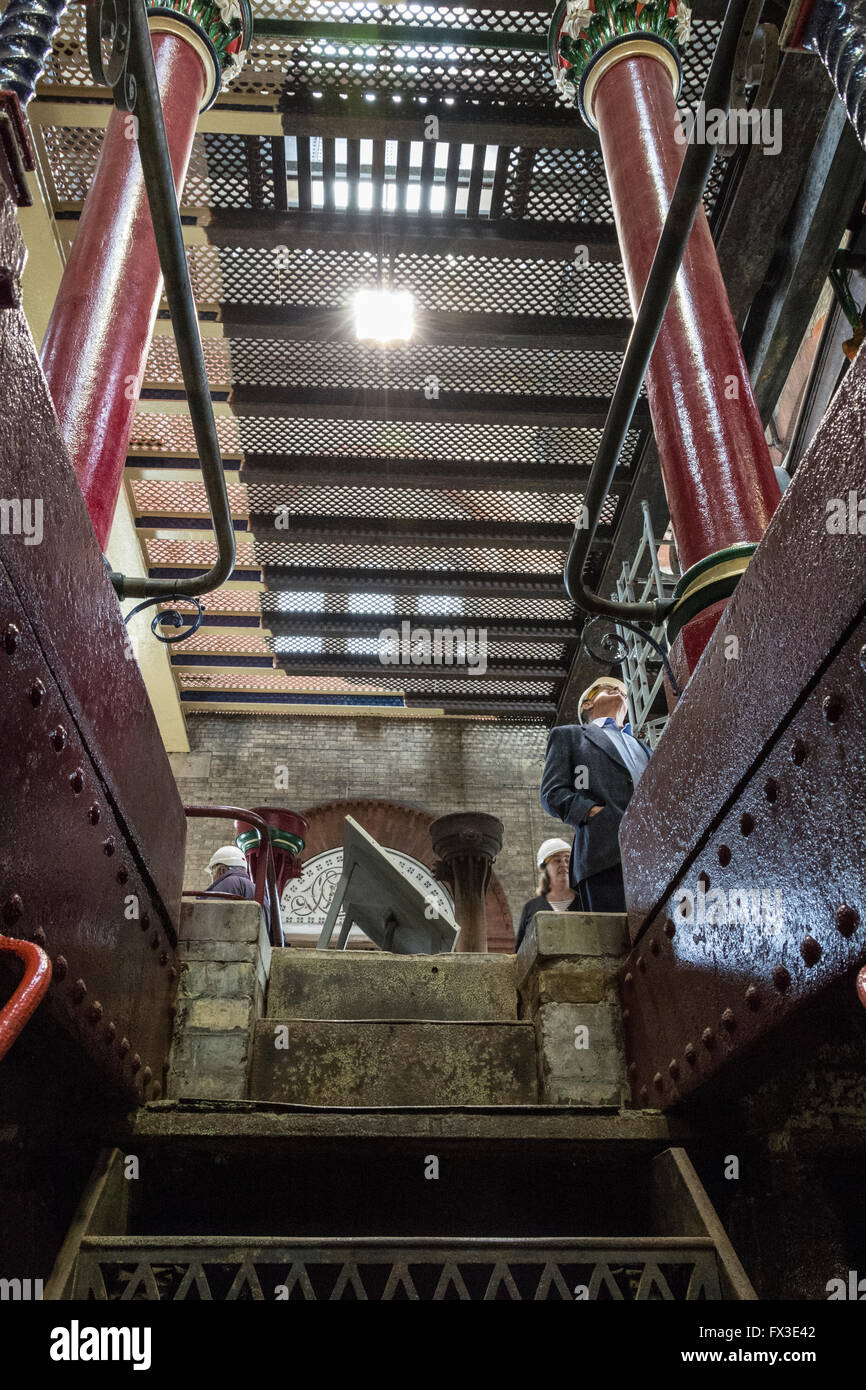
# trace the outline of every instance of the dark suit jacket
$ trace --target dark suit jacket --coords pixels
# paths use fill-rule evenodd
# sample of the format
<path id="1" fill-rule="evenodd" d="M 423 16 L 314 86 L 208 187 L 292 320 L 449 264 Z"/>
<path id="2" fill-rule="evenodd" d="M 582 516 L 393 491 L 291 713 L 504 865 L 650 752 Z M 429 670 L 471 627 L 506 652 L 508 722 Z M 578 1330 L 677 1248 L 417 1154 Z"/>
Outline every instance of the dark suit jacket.
<path id="1" fill-rule="evenodd" d="M 537 913 L 552 911 L 545 895 L 539 895 L 526 903 L 523 909 L 516 935 L 515 944 L 515 952 L 518 950 L 530 923 Z M 576 895 L 569 906 L 568 910 L 577 912 L 582 910 L 582 904 Z"/>
<path id="2" fill-rule="evenodd" d="M 550 732 L 541 789 L 541 806 L 548 813 L 575 828 L 571 860 L 571 882 L 574 887 L 584 879 L 620 862 L 618 835 L 620 821 L 635 788 L 626 764 L 601 726 L 566 725 L 553 728 Z M 586 768 L 585 789 L 575 790 L 577 768 Z M 598 803 L 605 808 L 587 821 L 588 811 Z M 640 743 L 647 753 L 652 754 L 649 745 Z"/>

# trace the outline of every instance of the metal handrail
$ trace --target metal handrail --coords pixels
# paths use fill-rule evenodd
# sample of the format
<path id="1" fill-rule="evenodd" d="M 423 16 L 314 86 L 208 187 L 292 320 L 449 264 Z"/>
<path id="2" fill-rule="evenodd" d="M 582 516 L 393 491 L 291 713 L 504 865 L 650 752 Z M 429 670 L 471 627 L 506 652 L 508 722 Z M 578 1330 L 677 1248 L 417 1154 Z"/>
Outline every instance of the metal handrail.
<path id="1" fill-rule="evenodd" d="M 273 857 L 268 824 L 254 812 L 242 808 L 218 805 L 183 805 L 184 812 L 187 817 L 206 818 L 219 818 L 243 821 L 255 827 L 260 833 L 259 857 L 254 888 L 254 898 L 261 908 L 269 907 L 269 935 L 272 946 L 281 946 L 285 944 Z M 227 898 L 231 896 L 211 893 L 187 893 L 183 896 Z"/>
<path id="2" fill-rule="evenodd" d="M 45 952 L 33 942 L 0 936 L 0 953 L 17 957 L 24 964 L 24 975 L 12 996 L 0 1010 L 0 1061 L 4 1057 L 27 1023 L 44 997 L 51 981 L 52 971 L 51 961 Z"/>
<path id="3" fill-rule="evenodd" d="M 145 0 L 132 0 L 130 7 L 131 27 L 126 72 L 134 81 L 134 109 L 139 121 L 138 145 L 149 207 L 193 430 L 218 550 L 217 561 L 204 575 L 186 579 L 153 579 L 110 572 L 111 582 L 120 598 L 153 598 L 191 597 L 215 590 L 229 578 L 235 565 L 236 543 L 193 294 L 191 284 L 147 18 Z"/>
<path id="4" fill-rule="evenodd" d="M 664 620 L 674 608 L 676 599 L 621 603 L 591 591 L 584 584 L 583 571 L 623 447 L 668 304 L 713 163 L 713 145 L 688 144 L 636 318 L 584 496 L 584 513 L 575 528 L 564 570 L 565 587 L 574 603 L 584 611 L 623 621 L 651 621 L 654 625 Z M 707 109 L 720 109 L 727 113 L 730 103 L 731 72 L 743 22 L 752 0 L 730 0 L 701 99 Z M 581 524 L 588 514 L 588 527 Z"/>

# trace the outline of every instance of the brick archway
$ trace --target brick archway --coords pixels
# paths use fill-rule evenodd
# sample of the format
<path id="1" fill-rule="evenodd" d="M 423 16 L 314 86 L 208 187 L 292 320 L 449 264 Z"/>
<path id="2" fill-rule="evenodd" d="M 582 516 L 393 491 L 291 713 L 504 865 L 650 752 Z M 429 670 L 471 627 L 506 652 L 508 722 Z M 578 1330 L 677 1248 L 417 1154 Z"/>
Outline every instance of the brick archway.
<path id="1" fill-rule="evenodd" d="M 302 813 L 309 823 L 307 842 L 302 861 L 329 850 L 342 846 L 344 819 L 349 814 L 383 847 L 399 851 L 412 857 L 432 871 L 435 860 L 429 830 L 435 816 L 405 804 L 377 799 L 348 799 L 325 803 L 305 809 Z M 514 933 L 511 913 L 502 887 L 493 872 L 485 901 L 488 930 L 488 946 L 490 951 L 509 953 L 514 951 Z"/>

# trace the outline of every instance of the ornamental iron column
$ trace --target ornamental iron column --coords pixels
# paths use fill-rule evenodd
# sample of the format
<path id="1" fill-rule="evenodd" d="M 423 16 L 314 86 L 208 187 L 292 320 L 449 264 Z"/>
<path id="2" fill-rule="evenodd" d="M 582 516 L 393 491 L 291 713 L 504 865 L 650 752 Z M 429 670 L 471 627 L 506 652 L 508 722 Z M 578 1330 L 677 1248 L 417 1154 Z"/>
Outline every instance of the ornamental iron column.
<path id="1" fill-rule="evenodd" d="M 455 915 L 460 931 L 454 948 L 455 952 L 487 953 L 485 897 L 491 876 L 492 865 L 502 846 L 503 824 L 496 817 L 482 813 L 455 813 L 437 819 L 429 826 L 434 852 L 440 860 L 435 876 L 450 886 L 455 900 Z"/>
<path id="2" fill-rule="evenodd" d="M 162 280 L 137 143 L 137 123 L 133 114 L 116 109 L 111 112 L 98 161 L 43 344 L 42 362 L 58 418 L 101 548 L 106 549 L 121 484 L 127 450 L 162 289 Z M 238 72 L 253 29 L 249 0 L 176 0 L 168 4 L 146 6 L 169 150 L 178 200 L 186 177 L 198 115 L 215 101 L 222 83 Z M 105 20 L 104 38 L 113 33 Z"/>
<path id="3" fill-rule="evenodd" d="M 705 212 L 699 209 L 645 380 L 670 515 L 683 575 L 674 596 L 681 601 L 668 624 L 674 669 L 687 678 L 699 658 L 727 600 L 769 522 L 780 495 Z M 637 313 L 685 152 L 685 138 L 676 104 L 682 81 L 680 50 L 689 39 L 691 12 L 684 3 L 641 4 L 560 0 L 549 30 L 549 53 L 559 91 L 577 106 L 585 123 L 599 134 L 632 311 Z"/>

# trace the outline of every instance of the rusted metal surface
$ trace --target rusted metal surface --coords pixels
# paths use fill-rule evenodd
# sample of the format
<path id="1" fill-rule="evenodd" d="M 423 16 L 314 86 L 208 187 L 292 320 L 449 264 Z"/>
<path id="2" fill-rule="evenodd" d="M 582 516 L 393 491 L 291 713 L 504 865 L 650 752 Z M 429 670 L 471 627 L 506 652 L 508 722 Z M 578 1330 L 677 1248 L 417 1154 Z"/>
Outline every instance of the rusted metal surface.
<path id="1" fill-rule="evenodd" d="M 620 840 L 633 949 L 621 977 L 629 1074 L 634 1102 L 666 1105 L 693 1091 L 830 983 L 866 960 L 866 873 L 861 845 L 866 813 L 866 584 L 863 547 L 866 530 L 866 356 L 861 352 L 840 390 L 714 633 L 622 821 Z"/>
<path id="2" fill-rule="evenodd" d="M 467 812 L 440 817 L 431 824 L 430 831 L 434 851 L 443 863 L 438 876 L 449 884 L 454 894 L 456 920 L 461 928 L 454 948 L 456 952 L 486 952 L 488 948 L 485 900 L 493 863 L 502 846 L 503 824 L 497 818 L 483 813 Z"/>
<path id="3" fill-rule="evenodd" d="M 133 1096 L 156 1095 L 170 1040 L 170 1008 L 177 965 L 174 954 L 184 860 L 185 820 L 168 761 L 45 384 L 23 313 L 14 305 L 0 311 L 0 465 L 4 499 L 13 501 L 0 535 L 0 717 L 5 736 L 0 791 L 4 832 L 0 865 L 0 923 L 5 933 L 42 944 L 53 961 L 54 976 L 47 1007 L 107 1076 Z M 20 265 L 23 251 L 10 200 L 0 188 L 0 264 Z"/>

